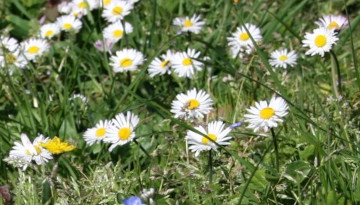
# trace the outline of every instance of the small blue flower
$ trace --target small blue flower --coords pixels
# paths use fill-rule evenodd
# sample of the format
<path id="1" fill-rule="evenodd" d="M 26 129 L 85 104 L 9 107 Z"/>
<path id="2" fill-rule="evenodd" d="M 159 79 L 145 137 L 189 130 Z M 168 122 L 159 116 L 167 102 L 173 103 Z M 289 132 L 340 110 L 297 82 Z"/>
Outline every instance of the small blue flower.
<path id="1" fill-rule="evenodd" d="M 127 198 L 121 201 L 126 205 L 145 205 L 147 204 L 143 204 L 140 197 L 136 196 L 132 196 L 132 197 Z"/>
<path id="2" fill-rule="evenodd" d="M 236 123 L 235 123 L 229 126 L 230 129 L 234 129 L 238 127 L 242 126 L 243 123 L 242 122 L 238 122 Z"/>

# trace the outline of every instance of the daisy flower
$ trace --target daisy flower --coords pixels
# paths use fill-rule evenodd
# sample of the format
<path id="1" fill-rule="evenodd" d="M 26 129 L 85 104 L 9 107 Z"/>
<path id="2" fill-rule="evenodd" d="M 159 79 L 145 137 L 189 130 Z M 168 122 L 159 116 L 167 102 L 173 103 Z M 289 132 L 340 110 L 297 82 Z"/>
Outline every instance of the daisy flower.
<path id="1" fill-rule="evenodd" d="M 133 28 L 131 24 L 126 22 L 124 23 L 124 27 L 121 21 L 117 21 L 109 25 L 103 30 L 103 34 L 104 38 L 108 39 L 115 43 L 116 42 L 121 39 L 124 35 L 125 32 L 127 34 L 132 32 L 133 30 Z"/>
<path id="2" fill-rule="evenodd" d="M 200 20 L 201 17 L 202 16 L 194 14 L 190 19 L 188 16 L 184 17 L 178 17 L 173 20 L 173 25 L 180 27 L 180 31 L 183 32 L 191 32 L 197 34 L 199 33 L 205 23 L 205 22 Z"/>
<path id="3" fill-rule="evenodd" d="M 22 51 L 25 56 L 26 59 L 29 60 L 35 60 L 36 56 L 40 56 L 45 52 L 49 50 L 49 44 L 43 39 L 30 39 L 26 41 L 21 43 Z"/>
<path id="4" fill-rule="evenodd" d="M 260 42 L 262 40 L 262 36 L 259 28 L 256 26 L 252 24 L 246 23 L 244 26 L 240 27 L 237 28 L 237 31 L 232 34 L 232 36 L 227 38 L 228 40 L 228 44 L 230 47 L 234 47 L 234 46 L 242 48 L 245 50 L 251 50 L 254 46 L 254 45 L 250 37 L 251 35 L 252 37 L 256 43 Z M 247 32 L 245 28 L 247 28 L 249 32 L 250 33 Z"/>
<path id="5" fill-rule="evenodd" d="M 289 113 L 287 112 L 288 108 L 287 103 L 282 98 L 278 97 L 274 97 L 270 100 L 270 104 L 266 101 L 264 101 L 256 102 L 255 105 L 247 109 L 248 113 L 248 114 L 243 115 L 245 116 L 245 122 L 248 122 L 249 124 L 248 128 L 254 129 L 254 132 L 261 131 L 267 132 L 270 128 L 277 127 L 279 122 L 283 122 L 283 118 Z"/>
<path id="6" fill-rule="evenodd" d="M 170 111 L 173 113 L 175 118 L 180 118 L 191 119 L 202 118 L 212 110 L 213 101 L 209 95 L 204 91 L 203 90 L 197 91 L 194 87 L 194 89 L 187 91 L 187 93 L 186 94 L 182 93 L 177 95 L 175 100 L 172 102 L 172 106 Z"/>
<path id="7" fill-rule="evenodd" d="M 87 10 L 91 10 L 95 9 L 99 7 L 99 1 L 97 0 L 73 0 L 73 3 L 76 5 L 72 8 L 74 9 L 78 9 L 83 10 L 86 12 Z"/>
<path id="8" fill-rule="evenodd" d="M 74 3 L 72 2 L 63 1 L 59 4 L 58 4 L 57 8 L 58 8 L 59 13 L 65 14 L 69 14 L 74 6 Z"/>
<path id="9" fill-rule="evenodd" d="M 187 52 L 180 52 L 174 55 L 173 62 L 172 60 L 172 65 L 174 69 L 174 72 L 180 77 L 185 77 L 192 78 L 194 75 L 196 70 L 201 72 L 203 65 L 203 63 L 194 59 L 199 58 L 200 54 L 200 52 L 198 52 L 194 49 L 188 49 Z"/>
<path id="10" fill-rule="evenodd" d="M 189 144 L 189 149 L 193 152 L 195 152 L 195 158 L 196 156 L 197 158 L 201 151 L 209 150 L 213 149 L 213 150 L 217 151 L 217 145 L 210 140 L 208 138 L 212 139 L 212 140 L 221 145 L 229 145 L 230 143 L 231 142 L 227 142 L 231 139 L 231 137 L 227 135 L 229 134 L 231 130 L 229 127 L 225 128 L 225 124 L 221 121 L 214 121 L 207 124 L 207 131 L 204 127 L 200 126 L 194 128 L 204 134 L 209 138 L 204 137 L 204 136 L 195 132 L 189 130 L 187 133 L 186 138 Z"/>
<path id="11" fill-rule="evenodd" d="M 116 1 L 114 0 L 100 0 L 100 7 L 105 7 L 109 6 L 112 2 L 112 1 Z"/>
<path id="12" fill-rule="evenodd" d="M 281 50 L 276 50 L 271 53 L 271 58 L 269 61 L 270 64 L 275 67 L 281 67 L 286 69 L 289 65 L 291 67 L 295 65 L 296 65 L 297 56 L 295 52 L 293 51 L 288 52 L 288 50 L 286 49 L 279 49 Z"/>
<path id="13" fill-rule="evenodd" d="M 170 73 L 171 62 L 173 58 L 173 54 L 174 55 L 171 50 L 168 50 L 166 53 L 161 55 L 160 58 L 158 57 L 155 58 L 151 63 L 148 70 L 150 77 L 153 77 L 157 75 L 163 75 L 166 73 Z"/>
<path id="14" fill-rule="evenodd" d="M 343 29 L 348 26 L 348 20 L 346 17 L 339 15 L 328 15 L 321 18 L 317 21 L 315 23 L 320 27 L 324 27 L 331 30 L 339 30 Z"/>
<path id="15" fill-rule="evenodd" d="M 61 29 L 62 30 L 67 32 L 73 30 L 77 31 L 76 32 L 80 30 L 82 26 L 82 22 L 78 19 L 71 15 L 65 15 L 57 18 L 56 22 Z"/>
<path id="16" fill-rule="evenodd" d="M 48 23 L 50 24 L 46 24 L 42 26 L 41 25 L 40 32 L 40 36 L 43 38 L 47 38 L 49 39 L 56 35 L 60 32 L 60 29 L 57 24 L 53 23 Z"/>
<path id="17" fill-rule="evenodd" d="M 36 138 L 35 137 L 34 143 L 31 143 L 31 142 L 26 134 L 21 134 L 21 142 L 15 142 L 15 145 L 10 152 L 9 155 L 12 158 L 18 158 L 29 163 L 33 160 L 38 164 L 38 165 L 43 164 L 48 162 L 48 160 L 52 159 L 52 155 L 46 150 L 42 148 L 39 144 L 39 143 L 47 140 L 41 135 Z"/>
<path id="18" fill-rule="evenodd" d="M 138 116 L 128 111 L 125 116 L 123 113 L 116 115 L 114 119 L 112 119 L 113 126 L 109 127 L 108 132 L 104 139 L 104 142 L 109 142 L 112 144 L 109 148 L 109 151 L 112 151 L 115 147 L 119 145 L 123 145 L 133 140 L 135 136 L 135 134 L 134 130 L 138 123 L 139 123 L 139 119 Z"/>
<path id="19" fill-rule="evenodd" d="M 28 63 L 28 61 L 23 57 L 25 56 L 21 55 L 20 49 L 15 50 L 17 51 L 12 52 L 8 52 L 4 53 L 4 56 L 0 56 L 0 67 L 12 66 L 12 65 L 19 68 L 24 68 Z"/>
<path id="20" fill-rule="evenodd" d="M 52 140 L 48 140 L 45 142 L 43 142 L 39 143 L 40 146 L 48 150 L 50 153 L 55 154 L 60 154 L 74 150 L 77 147 L 72 145 L 67 142 L 61 141 L 58 137 L 54 137 Z"/>
<path id="21" fill-rule="evenodd" d="M 33 160 L 38 164 L 43 164 L 47 162 L 48 160 L 53 158 L 51 154 L 48 150 L 45 149 L 40 146 L 41 143 L 46 143 L 48 139 L 44 137 L 44 136 L 40 134 L 39 136 L 35 138 L 33 142 L 33 146 L 35 147 L 36 151 L 38 154 L 33 156 Z"/>
<path id="22" fill-rule="evenodd" d="M 125 1 L 115 1 L 113 0 L 111 3 L 104 8 L 102 15 L 107 21 L 111 22 L 115 22 L 119 20 L 121 20 L 127 15 L 128 15 L 133 8 L 133 4 Z"/>
<path id="23" fill-rule="evenodd" d="M 84 139 L 89 146 L 93 145 L 94 143 L 98 143 L 102 141 L 106 135 L 109 129 L 112 125 L 112 122 L 107 120 L 103 120 L 105 121 L 99 121 L 95 126 L 95 127 L 87 129 L 85 133 L 84 134 Z"/>
<path id="24" fill-rule="evenodd" d="M 307 47 L 311 48 L 304 54 L 313 56 L 317 53 L 323 57 L 325 53 L 326 52 L 330 51 L 333 45 L 337 42 L 338 38 L 333 30 L 330 30 L 323 27 L 315 29 L 314 29 L 312 33 L 308 33 L 308 31 L 305 35 L 305 39 L 301 42 L 303 43 L 303 47 Z"/>
<path id="25" fill-rule="evenodd" d="M 18 49 L 19 45 L 17 40 L 11 37 L 0 37 L 0 55 L 4 50 L 10 52 L 14 52 Z"/>
<path id="26" fill-rule="evenodd" d="M 138 69 L 138 66 L 142 64 L 144 60 L 144 57 L 142 53 L 134 49 L 124 49 L 116 52 L 116 55 L 110 57 L 110 61 L 111 61 L 110 65 L 113 67 L 113 71 L 116 72 L 134 71 Z"/>

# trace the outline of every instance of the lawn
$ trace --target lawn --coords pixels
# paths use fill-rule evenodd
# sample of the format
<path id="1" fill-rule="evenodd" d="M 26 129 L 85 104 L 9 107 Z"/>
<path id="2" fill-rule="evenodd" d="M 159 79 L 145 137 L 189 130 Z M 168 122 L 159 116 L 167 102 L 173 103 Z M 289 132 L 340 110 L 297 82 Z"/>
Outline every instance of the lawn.
<path id="1" fill-rule="evenodd" d="M 298 1 L 176 0 L 7 0 L 0 3 L 0 204 L 126 204 L 197 204 L 360 204 L 360 48 L 360 5 L 358 0 Z"/>

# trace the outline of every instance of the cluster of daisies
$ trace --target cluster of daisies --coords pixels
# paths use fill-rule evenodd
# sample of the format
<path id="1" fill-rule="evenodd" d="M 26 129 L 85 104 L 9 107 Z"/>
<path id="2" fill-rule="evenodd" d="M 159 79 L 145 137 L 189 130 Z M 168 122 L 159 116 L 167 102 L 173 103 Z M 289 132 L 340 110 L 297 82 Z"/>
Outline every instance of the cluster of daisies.
<path id="1" fill-rule="evenodd" d="M 136 136 L 135 129 L 139 122 L 139 117 L 128 111 L 126 114 L 120 113 L 110 120 L 101 120 L 93 127 L 86 130 L 84 134 L 84 139 L 89 146 L 101 142 L 110 143 L 109 151 L 112 151 L 116 146 L 125 144 L 134 140 Z M 214 103 L 209 94 L 202 90 L 194 89 L 178 94 L 172 103 L 170 112 L 177 118 L 188 121 L 193 124 L 201 124 L 200 121 L 204 119 L 213 109 Z M 199 156 L 200 152 L 208 150 L 213 150 L 217 151 L 218 145 L 230 145 L 229 140 L 233 137 L 229 136 L 231 130 L 237 126 L 226 127 L 225 123 L 221 121 L 214 121 L 208 123 L 205 127 L 201 125 L 194 127 L 194 130 L 188 130 L 185 138 L 191 151 L 195 153 L 195 157 Z M 264 101 L 257 102 L 254 107 L 247 108 L 248 114 L 245 115 L 245 122 L 249 123 L 248 128 L 254 129 L 255 132 L 266 132 L 271 128 L 277 127 L 288 113 L 288 107 L 286 102 L 280 97 L 273 97 L 270 102 Z"/>
<path id="2" fill-rule="evenodd" d="M 46 40 L 39 38 L 34 38 L 26 40 L 20 43 L 14 38 L 5 36 L 0 36 L 0 68 L 8 68 L 11 72 L 17 68 L 25 68 L 31 61 L 35 62 L 43 53 L 49 50 L 49 45 Z"/>
<path id="3" fill-rule="evenodd" d="M 13 166 L 22 168 L 24 170 L 34 161 L 37 165 L 46 164 L 49 160 L 53 159 L 53 155 L 57 155 L 74 150 L 76 147 L 66 142 L 62 142 L 57 136 L 52 139 L 46 138 L 41 134 L 35 138 L 33 142 L 31 142 L 26 134 L 21 134 L 20 139 L 21 137 L 21 142 L 15 142 L 14 146 L 10 152 L 8 157 L 3 160 L 8 163 L 14 165 Z"/>
<path id="4" fill-rule="evenodd" d="M 110 143 L 109 151 L 112 151 L 116 146 L 125 144 L 135 139 L 135 129 L 139 122 L 139 117 L 128 111 L 126 114 L 120 113 L 110 120 L 99 121 L 93 128 L 89 128 L 84 134 L 84 139 L 88 145 L 93 145 L 94 143 L 105 142 Z M 212 109 L 213 101 L 209 95 L 203 90 L 197 91 L 195 88 L 186 93 L 178 94 L 173 102 L 171 111 L 174 115 L 174 117 L 186 120 L 190 120 L 192 122 L 204 118 Z M 225 127 L 225 122 L 220 121 L 209 122 L 206 129 L 202 126 L 194 127 L 199 132 L 189 131 L 187 133 L 186 139 L 190 145 L 190 149 L 194 152 L 197 157 L 201 151 L 213 149 L 217 151 L 217 144 L 224 145 L 228 145 L 231 138 L 227 135 L 232 131 L 229 127 Z M 205 134 L 208 137 L 204 137 Z"/>
<path id="5" fill-rule="evenodd" d="M 102 9 L 102 17 L 108 22 L 102 33 L 103 37 L 93 45 L 100 50 L 110 53 L 110 65 L 115 73 L 122 72 L 130 72 L 138 70 L 145 60 L 145 55 L 133 48 L 125 48 L 112 54 L 111 47 L 127 35 L 133 32 L 133 26 L 129 23 L 124 21 L 124 17 L 130 14 L 138 0 L 75 0 L 62 2 L 58 7 L 59 12 L 64 15 L 58 17 L 55 22 L 42 25 L 37 37 L 26 40 L 20 43 L 14 38 L 2 36 L 0 38 L 1 47 L 0 52 L 0 67 L 11 66 L 23 68 L 31 61 L 35 62 L 50 48 L 49 41 L 62 31 L 75 33 L 79 32 L 82 26 L 81 18 L 93 9 Z M 194 124 L 194 130 L 188 130 L 185 139 L 191 151 L 195 152 L 195 156 L 206 150 L 217 150 L 218 145 L 230 145 L 232 127 L 227 127 L 223 121 L 208 122 L 206 126 L 202 126 L 205 117 L 213 110 L 213 101 L 208 93 L 194 88 L 184 93 L 178 94 L 172 103 L 170 112 L 177 118 Z M 138 116 L 131 112 L 117 114 L 113 119 L 100 121 L 92 128 L 87 129 L 84 135 L 84 139 L 89 146 L 102 142 L 111 144 L 108 150 L 112 151 L 115 147 L 120 146 L 135 140 L 136 136 L 135 130 L 140 120 Z M 32 143 L 26 135 L 22 133 L 20 142 L 16 142 L 6 161 L 19 166 L 25 168 L 33 161 L 37 164 L 43 164 L 52 159 L 52 155 L 72 150 L 74 146 L 70 145 L 56 137 L 51 140 L 40 134 Z M 163 54 L 157 57 L 150 63 L 148 70 L 150 77 L 174 73 L 180 77 L 192 78 L 197 72 L 203 70 L 205 57 L 200 61 L 201 53 L 194 49 L 188 48 L 185 52 L 168 50 Z M 248 113 L 244 115 L 244 121 L 249 123 L 248 127 L 256 132 L 267 132 L 271 129 L 277 127 L 288 113 L 288 104 L 280 97 L 274 97 L 269 101 L 256 102 L 254 106 L 247 109 Z M 306 33 L 302 46 L 311 48 L 304 54 L 309 55 L 319 54 L 323 57 L 325 52 L 329 52 L 338 39 L 338 31 L 348 25 L 347 18 L 331 15 L 322 18 L 315 23 L 320 27 L 315 29 L 310 33 Z M 231 55 L 235 58 L 254 52 L 255 44 L 261 43 L 262 37 L 260 29 L 255 25 L 247 23 L 240 27 L 227 38 Z M 178 17 L 173 20 L 173 24 L 177 29 L 177 34 L 186 33 L 199 34 L 205 23 L 198 14 L 191 17 Z M 296 65 L 297 55 L 294 51 L 289 51 L 285 49 L 278 49 L 271 53 L 269 62 L 272 66 L 286 68 Z"/>
<path id="6" fill-rule="evenodd" d="M 170 50 L 160 56 L 155 58 L 150 64 L 148 70 L 150 77 L 158 75 L 170 74 L 172 72 L 176 73 L 180 77 L 192 78 L 196 73 L 196 71 L 201 71 L 204 65 L 201 61 L 197 60 L 200 56 L 202 54 L 194 49 L 189 49 L 185 52 L 174 52 Z M 117 52 L 110 57 L 110 65 L 115 73 L 120 72 L 137 71 L 143 63 L 145 59 L 144 55 L 140 52 L 134 49 L 129 49 L 125 48 Z"/>
<path id="7" fill-rule="evenodd" d="M 342 16 L 329 15 L 321 18 L 315 22 L 319 27 L 313 30 L 312 33 L 306 33 L 305 38 L 302 42 L 304 47 L 309 47 L 309 50 L 304 54 L 309 55 L 314 55 L 318 54 L 323 57 L 325 52 L 329 52 L 338 39 L 337 35 L 339 30 L 344 28 L 349 24 L 346 18 Z M 258 44 L 262 41 L 262 36 L 260 30 L 257 26 L 252 24 L 247 23 L 242 26 L 237 28 L 236 32 L 232 33 L 231 37 L 228 37 L 228 45 L 230 48 L 231 55 L 235 58 L 238 57 L 243 57 L 244 54 L 251 54 L 254 50 L 254 43 Z M 274 51 L 270 54 L 270 58 L 269 63 L 275 68 L 281 67 L 286 69 L 287 67 L 291 67 L 296 65 L 297 58 L 297 54 L 293 51 L 289 51 L 286 49 L 279 49 Z"/>

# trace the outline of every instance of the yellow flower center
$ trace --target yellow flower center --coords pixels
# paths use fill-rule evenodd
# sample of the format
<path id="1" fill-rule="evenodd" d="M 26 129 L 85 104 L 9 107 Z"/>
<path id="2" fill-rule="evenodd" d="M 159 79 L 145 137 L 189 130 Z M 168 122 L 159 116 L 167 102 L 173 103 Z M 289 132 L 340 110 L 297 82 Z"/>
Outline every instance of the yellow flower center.
<path id="1" fill-rule="evenodd" d="M 128 67 L 132 65 L 133 63 L 133 61 L 129 58 L 125 58 L 120 61 L 120 66 L 123 67 Z"/>
<path id="2" fill-rule="evenodd" d="M 182 62 L 182 63 L 184 66 L 188 66 L 192 64 L 192 62 L 191 58 L 185 58 Z"/>
<path id="3" fill-rule="evenodd" d="M 213 134 L 209 134 L 206 136 L 214 141 L 218 140 L 217 139 L 217 136 Z M 203 144 L 207 144 L 211 141 L 210 140 L 204 137 L 202 137 L 202 142 Z"/>
<path id="4" fill-rule="evenodd" d="M 274 117 L 275 112 L 274 109 L 267 107 L 269 108 L 265 108 L 260 111 L 260 117 L 263 119 L 270 119 L 273 115 Z"/>
<path id="5" fill-rule="evenodd" d="M 164 61 L 162 61 L 160 66 L 162 67 L 160 68 L 164 68 L 171 62 L 168 60 Z"/>
<path id="6" fill-rule="evenodd" d="M 28 155 L 32 155 L 30 151 L 27 149 L 26 150 L 26 154 Z"/>
<path id="7" fill-rule="evenodd" d="M 42 151 L 40 147 L 36 145 L 34 146 L 36 151 L 38 155 L 41 154 Z"/>
<path id="8" fill-rule="evenodd" d="M 288 59 L 289 58 L 285 55 L 283 55 L 279 57 L 279 60 L 284 61 Z"/>
<path id="9" fill-rule="evenodd" d="M 199 101 L 195 99 L 192 99 L 188 101 L 188 104 L 187 109 L 192 110 L 196 108 L 200 105 L 200 102 Z"/>
<path id="10" fill-rule="evenodd" d="M 81 2 L 78 4 L 78 8 L 79 7 L 83 9 L 87 8 L 86 7 L 86 3 L 85 2 Z"/>
<path id="11" fill-rule="evenodd" d="M 113 15 L 119 15 L 123 12 L 123 8 L 119 6 L 115 7 L 113 9 Z"/>
<path id="12" fill-rule="evenodd" d="M 188 19 L 184 21 L 183 26 L 186 27 L 190 27 L 194 24 Z"/>
<path id="13" fill-rule="evenodd" d="M 63 24 L 63 28 L 67 30 L 72 28 L 72 25 L 68 23 L 64 23 L 66 24 Z"/>
<path id="14" fill-rule="evenodd" d="M 248 33 L 244 32 L 245 33 L 241 33 L 239 37 L 239 39 L 243 41 L 246 41 L 250 38 L 249 37 Z"/>
<path id="15" fill-rule="evenodd" d="M 131 133 L 131 129 L 129 128 L 121 128 L 120 130 L 119 128 L 118 135 L 119 139 L 124 141 L 128 139 L 130 137 Z"/>
<path id="16" fill-rule="evenodd" d="M 103 0 L 103 2 L 104 6 L 109 5 L 107 4 L 111 3 L 112 0 Z"/>
<path id="17" fill-rule="evenodd" d="M 29 53 L 33 54 L 38 53 L 39 49 L 39 47 L 37 46 L 31 46 L 28 50 Z"/>
<path id="18" fill-rule="evenodd" d="M 104 136 L 106 133 L 106 129 L 104 128 L 100 128 L 96 130 L 95 136 L 99 138 Z"/>
<path id="19" fill-rule="evenodd" d="M 318 35 L 315 39 L 315 45 L 318 47 L 322 47 L 326 45 L 327 41 L 326 37 L 323 35 Z"/>
<path id="20" fill-rule="evenodd" d="M 52 36 L 54 32 L 51 30 L 49 30 L 45 32 L 45 36 L 48 37 Z"/>
<path id="21" fill-rule="evenodd" d="M 116 30 L 113 32 L 113 36 L 116 38 L 118 38 L 122 36 L 123 35 L 123 31 L 121 30 Z"/>
<path id="22" fill-rule="evenodd" d="M 338 29 L 340 26 L 336 23 L 338 22 L 333 21 L 326 27 L 329 29 Z"/>
<path id="23" fill-rule="evenodd" d="M 16 56 L 13 55 L 9 53 L 5 55 L 6 62 L 10 64 L 11 64 L 15 63 L 17 59 Z"/>

